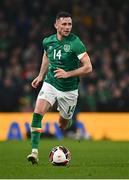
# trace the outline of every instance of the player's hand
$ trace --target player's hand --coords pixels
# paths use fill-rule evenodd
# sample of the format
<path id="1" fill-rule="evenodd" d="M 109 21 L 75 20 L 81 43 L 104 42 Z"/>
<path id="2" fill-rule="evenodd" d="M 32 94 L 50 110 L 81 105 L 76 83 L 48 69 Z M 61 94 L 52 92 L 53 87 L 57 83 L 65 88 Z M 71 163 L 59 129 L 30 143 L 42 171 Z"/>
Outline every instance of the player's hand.
<path id="1" fill-rule="evenodd" d="M 32 82 L 31 84 L 33 88 L 37 88 L 39 85 L 39 84 L 42 80 L 43 79 L 42 76 L 37 76 Z"/>
<path id="2" fill-rule="evenodd" d="M 59 78 L 68 78 L 68 73 L 62 69 L 59 68 L 55 70 L 54 73 L 55 73 L 54 77 Z"/>

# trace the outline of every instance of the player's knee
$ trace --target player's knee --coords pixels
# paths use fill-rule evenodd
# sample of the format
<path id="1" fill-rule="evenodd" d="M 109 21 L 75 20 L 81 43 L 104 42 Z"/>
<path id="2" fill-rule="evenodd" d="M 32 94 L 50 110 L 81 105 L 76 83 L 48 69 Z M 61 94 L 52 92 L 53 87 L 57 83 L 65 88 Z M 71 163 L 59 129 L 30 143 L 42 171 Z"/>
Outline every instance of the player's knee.
<path id="1" fill-rule="evenodd" d="M 39 115 L 44 115 L 44 111 L 39 109 L 35 108 L 34 113 L 41 114 Z"/>

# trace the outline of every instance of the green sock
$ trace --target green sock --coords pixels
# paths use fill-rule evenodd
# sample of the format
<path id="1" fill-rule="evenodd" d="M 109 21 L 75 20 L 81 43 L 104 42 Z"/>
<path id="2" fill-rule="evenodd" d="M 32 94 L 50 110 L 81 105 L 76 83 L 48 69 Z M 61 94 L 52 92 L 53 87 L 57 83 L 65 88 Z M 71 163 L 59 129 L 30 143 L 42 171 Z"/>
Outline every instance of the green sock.
<path id="1" fill-rule="evenodd" d="M 31 136 L 32 149 L 38 149 L 39 142 L 40 140 L 41 128 L 41 126 L 42 128 L 41 123 L 43 116 L 39 114 L 35 113 L 34 112 L 31 126 L 32 127 Z"/>

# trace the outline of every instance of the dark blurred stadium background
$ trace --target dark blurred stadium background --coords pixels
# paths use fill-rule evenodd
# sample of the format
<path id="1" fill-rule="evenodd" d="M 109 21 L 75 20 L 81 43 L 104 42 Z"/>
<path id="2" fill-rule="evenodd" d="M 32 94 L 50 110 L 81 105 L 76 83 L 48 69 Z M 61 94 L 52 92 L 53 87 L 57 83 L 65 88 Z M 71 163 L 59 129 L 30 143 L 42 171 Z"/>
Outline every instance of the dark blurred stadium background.
<path id="1" fill-rule="evenodd" d="M 78 111 L 95 112 L 129 112 L 129 22 L 128 24 L 129 16 L 129 0 L 123 0 L 66 0 L 64 1 L 52 0 L 1 0 L 0 11 L 0 101 L 1 99 L 0 108 L 1 112 L 32 112 L 39 89 L 35 90 L 31 87 L 30 83 L 37 75 L 39 71 L 43 51 L 42 44 L 42 38 L 55 32 L 53 25 L 57 12 L 64 10 L 71 13 L 74 21 L 73 32 L 77 34 L 82 39 L 86 46 L 93 65 L 93 72 L 85 78 L 81 78 L 80 91 L 80 95 L 78 103 Z"/>

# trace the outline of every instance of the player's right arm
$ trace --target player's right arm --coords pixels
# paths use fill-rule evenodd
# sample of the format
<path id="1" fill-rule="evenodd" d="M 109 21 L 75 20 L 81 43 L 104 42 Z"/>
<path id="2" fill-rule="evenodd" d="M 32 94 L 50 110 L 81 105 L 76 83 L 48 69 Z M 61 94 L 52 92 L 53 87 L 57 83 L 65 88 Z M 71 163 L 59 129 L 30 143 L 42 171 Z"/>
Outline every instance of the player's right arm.
<path id="1" fill-rule="evenodd" d="M 31 84 L 33 88 L 37 88 L 40 82 L 43 80 L 46 73 L 48 69 L 48 64 L 49 64 L 47 55 L 45 51 L 44 52 L 42 59 L 42 62 L 39 74 L 32 82 Z"/>

